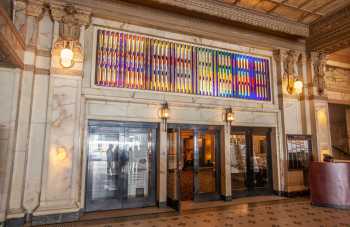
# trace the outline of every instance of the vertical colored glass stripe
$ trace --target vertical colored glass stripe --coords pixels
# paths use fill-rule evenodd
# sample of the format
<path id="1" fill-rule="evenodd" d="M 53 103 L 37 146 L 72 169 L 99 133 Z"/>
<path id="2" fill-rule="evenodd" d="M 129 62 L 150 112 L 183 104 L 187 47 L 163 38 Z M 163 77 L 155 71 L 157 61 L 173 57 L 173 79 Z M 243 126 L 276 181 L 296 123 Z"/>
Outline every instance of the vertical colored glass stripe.
<path id="1" fill-rule="evenodd" d="M 103 30 L 97 30 L 96 65 L 95 85 L 100 86 L 117 87 L 150 90 L 168 92 L 177 92 L 191 94 L 226 97 L 232 97 L 257 100 L 271 100 L 270 89 L 269 64 L 269 60 L 261 58 L 221 51 L 184 44 L 161 40 L 148 38 L 138 35 L 133 35 L 125 33 Z"/>

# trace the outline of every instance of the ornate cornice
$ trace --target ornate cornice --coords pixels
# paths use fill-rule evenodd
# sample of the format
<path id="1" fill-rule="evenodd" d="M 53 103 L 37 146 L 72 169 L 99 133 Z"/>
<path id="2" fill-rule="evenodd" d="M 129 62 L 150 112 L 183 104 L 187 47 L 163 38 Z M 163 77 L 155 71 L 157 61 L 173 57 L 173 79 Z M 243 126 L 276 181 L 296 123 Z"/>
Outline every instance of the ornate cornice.
<path id="1" fill-rule="evenodd" d="M 335 13 L 323 18 L 310 26 L 310 36 L 307 41 L 307 48 L 309 52 L 314 51 L 322 52 L 328 54 L 344 48 L 350 46 L 350 5 L 347 7 L 342 9 Z"/>
<path id="2" fill-rule="evenodd" d="M 182 9 L 212 16 L 228 20 L 234 22 L 242 23 L 248 25 L 262 28 L 277 32 L 280 32 L 292 35 L 304 37 L 309 37 L 309 30 L 308 26 L 304 24 L 291 21 L 272 15 L 265 14 L 261 13 L 235 6 L 212 0 L 171 0 L 173 1 L 165 0 L 148 0 L 153 4 L 159 4 L 169 6 L 169 8 L 174 7 Z"/>

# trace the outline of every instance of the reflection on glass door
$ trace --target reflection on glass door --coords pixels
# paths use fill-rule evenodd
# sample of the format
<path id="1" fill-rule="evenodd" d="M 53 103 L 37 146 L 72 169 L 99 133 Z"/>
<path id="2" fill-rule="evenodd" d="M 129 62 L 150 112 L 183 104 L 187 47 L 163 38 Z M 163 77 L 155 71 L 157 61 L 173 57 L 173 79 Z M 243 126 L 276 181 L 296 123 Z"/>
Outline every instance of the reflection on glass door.
<path id="1" fill-rule="evenodd" d="M 198 181 L 198 185 L 196 193 L 199 194 L 218 193 L 217 180 L 220 176 L 217 176 L 218 173 L 216 169 L 217 161 L 216 163 L 217 158 L 216 156 L 219 151 L 218 148 L 218 144 L 217 131 L 213 130 L 199 130 L 197 139 L 198 149 L 195 168 L 196 172 L 196 177 Z"/>
<path id="2" fill-rule="evenodd" d="M 230 140 L 231 164 L 231 178 L 232 196 L 236 197 L 244 195 L 268 194 L 271 193 L 272 187 L 271 162 L 270 139 L 270 130 L 262 128 L 248 128 L 239 127 L 232 129 Z"/>
<path id="3" fill-rule="evenodd" d="M 246 135 L 244 134 L 233 134 L 230 139 L 231 161 L 231 178 L 232 192 L 234 195 L 236 191 L 240 192 L 241 191 L 246 191 L 247 189 L 247 162 L 246 160 L 247 156 Z"/>
<path id="4" fill-rule="evenodd" d="M 86 207 L 87 211 L 140 207 L 154 205 L 155 203 L 155 154 L 156 132 L 156 125 L 148 124 L 132 124 L 98 121 L 89 121 L 88 162 L 87 168 L 86 201 Z"/>
<path id="5" fill-rule="evenodd" d="M 252 135 L 253 148 L 252 150 L 254 174 L 254 180 L 255 188 L 262 189 L 266 188 L 267 187 L 269 182 L 268 177 L 268 167 L 267 163 L 268 159 L 267 154 L 268 153 L 267 144 L 268 144 L 266 135 Z"/>

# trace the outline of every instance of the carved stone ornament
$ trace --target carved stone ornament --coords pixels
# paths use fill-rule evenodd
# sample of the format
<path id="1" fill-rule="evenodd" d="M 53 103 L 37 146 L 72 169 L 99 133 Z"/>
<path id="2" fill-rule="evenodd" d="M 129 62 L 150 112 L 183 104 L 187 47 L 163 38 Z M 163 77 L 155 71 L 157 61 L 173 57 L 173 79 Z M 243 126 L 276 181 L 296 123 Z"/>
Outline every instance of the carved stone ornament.
<path id="1" fill-rule="evenodd" d="M 44 0 L 28 0 L 27 3 L 26 10 L 26 14 L 29 16 L 40 17 L 42 15 L 44 7 Z"/>
<path id="2" fill-rule="evenodd" d="M 316 52 L 311 52 L 311 57 L 313 66 L 314 74 L 314 82 L 317 86 L 318 92 L 321 96 L 322 95 L 324 94 L 325 86 L 325 79 L 326 61 L 326 56 L 324 53 Z"/>
<path id="3" fill-rule="evenodd" d="M 52 3 L 50 6 L 52 18 L 60 23 L 59 30 L 60 39 L 68 41 L 75 41 L 79 40 L 80 34 L 80 30 L 82 26 L 87 26 L 90 22 L 91 11 L 89 9 L 75 6 L 71 5 L 64 5 L 61 3 Z"/>

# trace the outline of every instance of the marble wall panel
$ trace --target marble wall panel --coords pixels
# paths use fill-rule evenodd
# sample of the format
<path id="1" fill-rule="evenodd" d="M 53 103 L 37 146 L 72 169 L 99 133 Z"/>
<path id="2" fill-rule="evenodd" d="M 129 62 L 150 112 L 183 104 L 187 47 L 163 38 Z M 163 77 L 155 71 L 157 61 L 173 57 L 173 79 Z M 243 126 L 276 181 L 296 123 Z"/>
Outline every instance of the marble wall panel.
<path id="1" fill-rule="evenodd" d="M 0 115 L 0 222 L 4 221 L 6 212 L 8 199 L 9 195 L 9 187 L 11 176 L 11 170 L 13 161 L 14 151 L 14 146 L 16 122 L 17 105 L 19 92 L 19 83 L 20 75 L 18 70 L 10 69 L 0 68 L 0 104 L 1 108 Z"/>
<path id="2" fill-rule="evenodd" d="M 286 134 L 302 134 L 302 122 L 301 115 L 300 104 L 299 100 L 295 99 L 289 99 L 285 98 L 283 104 L 285 131 Z"/>
<path id="3" fill-rule="evenodd" d="M 43 167 L 45 171 L 43 175 L 43 180 L 41 200 L 41 205 L 36 214 L 40 214 L 46 212 L 47 208 L 56 209 L 64 208 L 69 209 L 78 209 L 77 200 L 77 188 L 79 184 L 78 176 L 81 167 L 76 165 L 80 162 L 77 158 L 79 158 L 79 136 L 80 128 L 79 124 L 80 118 L 80 110 L 81 78 L 66 76 L 52 75 L 49 93 L 49 99 L 48 122 L 49 126 L 46 132 L 48 146 L 46 148 L 45 158 Z M 64 155 L 60 156 L 58 152 L 59 148 L 64 150 Z"/>
<path id="4" fill-rule="evenodd" d="M 39 49 L 50 50 L 52 46 L 53 32 L 53 28 L 52 24 L 53 24 L 49 14 L 48 10 L 46 10 L 43 15 L 40 21 L 39 22 L 39 28 L 38 37 L 37 48 Z"/>

